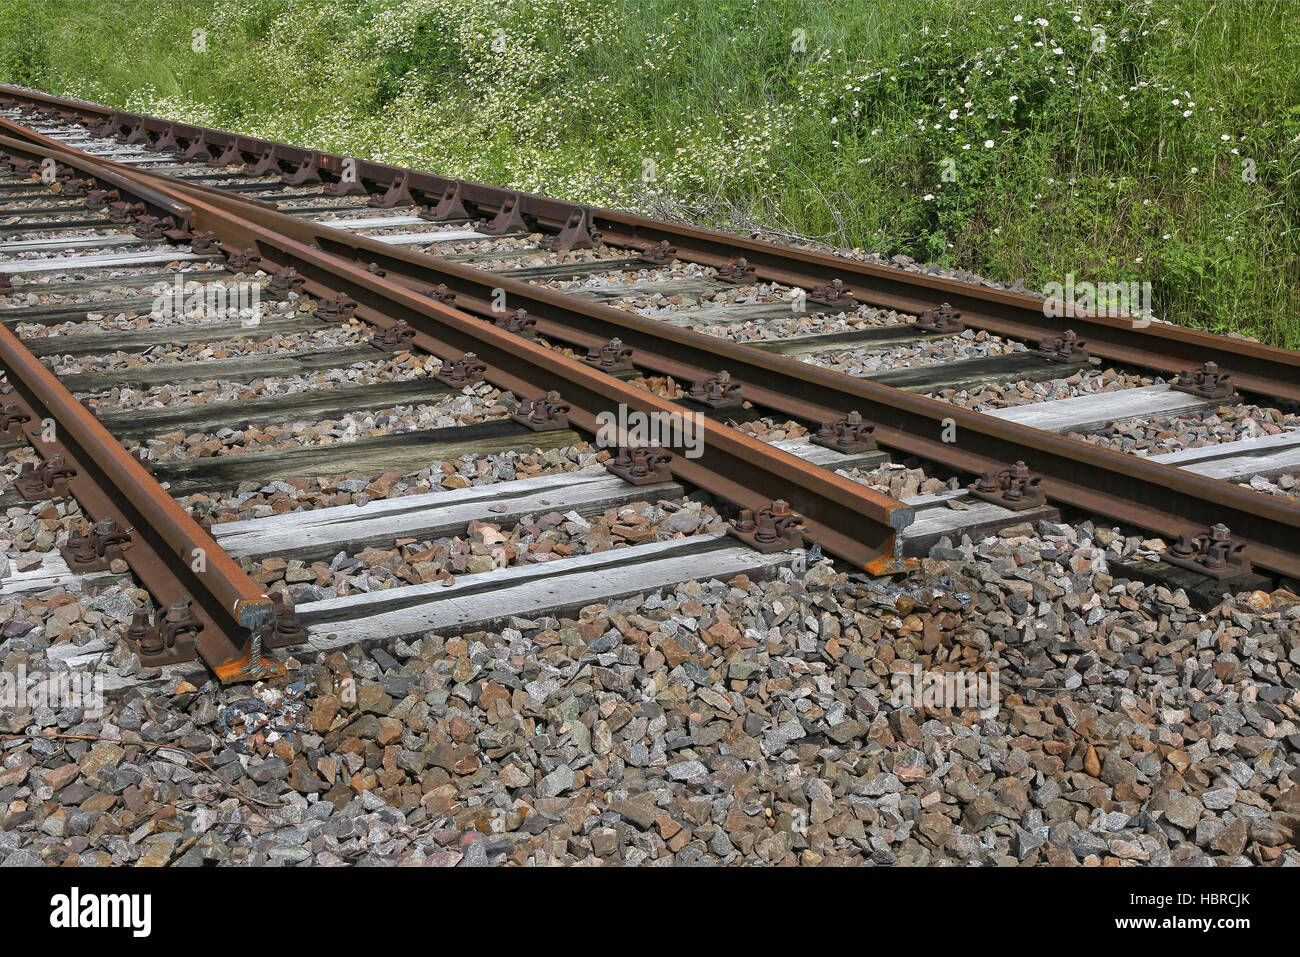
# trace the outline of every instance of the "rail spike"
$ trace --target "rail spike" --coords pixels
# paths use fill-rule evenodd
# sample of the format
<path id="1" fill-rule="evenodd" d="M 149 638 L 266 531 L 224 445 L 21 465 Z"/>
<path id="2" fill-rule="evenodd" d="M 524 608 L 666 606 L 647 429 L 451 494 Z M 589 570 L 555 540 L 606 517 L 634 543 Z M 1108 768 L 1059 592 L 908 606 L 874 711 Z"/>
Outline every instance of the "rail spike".
<path id="1" fill-rule="evenodd" d="M 113 561 L 124 560 L 124 549 L 129 546 L 133 536 L 130 529 L 122 529 L 113 517 L 106 517 L 99 520 L 89 529 L 83 529 L 79 534 L 69 534 L 66 543 L 58 549 L 72 571 L 82 573 L 110 570 Z"/>
<path id="2" fill-rule="evenodd" d="M 320 319 L 326 321 L 349 321 L 354 315 L 360 303 L 341 291 L 336 298 L 322 298 L 317 301 L 315 315 Z"/>
<path id="3" fill-rule="evenodd" d="M 923 311 L 914 324 L 915 328 L 922 331 L 938 333 L 953 333 L 962 331 L 967 327 L 961 321 L 961 312 L 953 309 L 950 303 L 945 302 L 936 308 Z"/>
<path id="4" fill-rule="evenodd" d="M 1220 580 L 1246 575 L 1252 573 L 1252 563 L 1245 551 L 1248 542 L 1234 537 L 1226 524 L 1217 523 L 1201 533 L 1185 533 L 1161 556 L 1163 561 Z"/>
<path id="5" fill-rule="evenodd" d="M 305 285 L 305 279 L 299 275 L 296 269 L 291 266 L 282 271 L 271 276 L 265 287 L 266 292 L 277 301 L 287 300 L 291 294 L 301 294 L 302 290 Z"/>
<path id="6" fill-rule="evenodd" d="M 454 361 L 444 363 L 439 371 L 433 374 L 435 379 L 445 384 L 458 389 L 481 382 L 487 369 L 486 364 L 478 360 L 477 356 L 472 352 L 467 352 Z"/>
<path id="7" fill-rule="evenodd" d="M 603 244 L 601 232 L 593 228 L 590 211 L 583 207 L 578 207 L 571 212 L 565 225 L 557 234 L 545 238 L 540 244 L 541 248 L 553 251 L 568 251 L 573 249 L 594 248 Z"/>
<path id="8" fill-rule="evenodd" d="M 193 615 L 191 596 L 183 595 L 170 603 L 164 612 L 161 608 L 154 614 L 151 626 L 149 609 L 136 610 L 133 614 L 131 623 L 126 627 L 124 635 L 129 646 L 139 655 L 142 665 L 150 667 L 191 659 L 196 656 L 195 647 L 196 639 L 203 627 L 201 621 Z"/>
<path id="9" fill-rule="evenodd" d="M 1086 347 L 1087 343 L 1079 338 L 1073 330 L 1066 330 L 1062 335 L 1045 339 L 1041 341 L 1035 353 L 1052 361 L 1065 362 L 1086 361 L 1091 357 Z"/>
<path id="10" fill-rule="evenodd" d="M 78 473 L 76 469 L 68 466 L 61 454 L 55 454 L 49 461 L 39 467 L 29 461 L 22 465 L 14 483 L 20 495 L 28 502 L 47 501 L 67 497 L 67 480 L 76 477 Z"/>
<path id="11" fill-rule="evenodd" d="M 802 517 L 791 510 L 786 501 L 779 499 L 757 510 L 742 509 L 736 518 L 731 519 L 727 527 L 727 533 L 739 539 L 762 553 L 773 553 L 801 547 L 804 530 Z"/>
<path id="12" fill-rule="evenodd" d="M 227 259 L 228 268 L 236 273 L 256 271 L 262 260 L 261 256 L 253 248 L 249 247 L 241 251 L 230 249 L 223 246 L 223 251 Z"/>
<path id="13" fill-rule="evenodd" d="M 807 294 L 808 301 L 821 305 L 848 308 L 858 305 L 858 300 L 849 292 L 842 279 L 836 278 L 829 283 L 816 286 Z"/>
<path id="14" fill-rule="evenodd" d="M 427 295 L 435 301 L 441 304 L 450 306 L 455 304 L 456 300 L 456 293 L 448 289 L 444 283 L 437 286 L 427 291 Z"/>
<path id="15" fill-rule="evenodd" d="M 667 265 L 674 261 L 678 251 L 676 247 L 665 240 L 647 246 L 638 253 L 637 258 L 657 266 Z"/>
<path id="16" fill-rule="evenodd" d="M 705 379 L 694 382 L 686 395 L 689 400 L 713 409 L 726 409 L 743 407 L 745 401 L 741 384 L 732 382 L 729 371 L 724 370 Z"/>
<path id="17" fill-rule="evenodd" d="M 408 342 L 415 337 L 416 331 L 403 319 L 398 319 L 394 324 L 372 334 L 369 340 L 369 344 L 382 351 L 394 354 L 404 351 L 408 348 Z"/>
<path id="18" fill-rule="evenodd" d="M 501 313 L 494 316 L 493 325 L 509 333 L 514 334 L 526 339 L 535 339 L 538 335 L 536 327 L 537 323 L 536 318 L 530 316 L 525 309 L 520 308 L 511 313 Z"/>
<path id="19" fill-rule="evenodd" d="M 975 496 L 1014 511 L 1019 511 L 1044 506 L 1046 502 L 1045 495 L 1040 485 L 1042 477 L 1036 473 L 1031 472 L 1023 461 L 1017 461 L 1014 465 L 983 474 L 978 481 L 968 486 Z"/>
<path id="20" fill-rule="evenodd" d="M 32 415 L 14 402 L 6 402 L 0 410 L 0 435 L 17 440 L 22 440 L 25 436 L 23 430 L 23 426 L 31 421 Z"/>
<path id="21" fill-rule="evenodd" d="M 126 224 L 132 222 L 137 216 L 146 214 L 146 207 L 141 203 L 129 203 L 121 201 L 116 201 L 108 204 L 108 211 L 107 216 L 110 221 L 116 224 Z"/>
<path id="22" fill-rule="evenodd" d="M 1229 373 L 1221 372 L 1216 362 L 1208 361 L 1199 369 L 1190 369 L 1181 371 L 1178 376 L 1170 385 L 1171 389 L 1210 399 L 1220 399 L 1229 397 L 1235 393 Z"/>
<path id="23" fill-rule="evenodd" d="M 567 429 L 569 425 L 567 416 L 571 408 L 569 404 L 563 401 L 557 391 L 550 391 L 543 397 L 522 401 L 515 412 L 510 415 L 512 419 L 534 431 L 547 431 Z"/>
<path id="24" fill-rule="evenodd" d="M 810 439 L 812 443 L 848 454 L 860 454 L 875 451 L 879 448 L 873 436 L 875 425 L 864 421 L 860 413 L 852 410 L 846 417 L 830 422 L 823 422 Z"/>
<path id="25" fill-rule="evenodd" d="M 734 257 L 724 265 L 717 267 L 717 274 L 716 278 L 720 281 L 732 284 L 745 284 L 757 282 L 757 272 L 756 267 L 752 265 L 743 257 Z"/>
<path id="26" fill-rule="evenodd" d="M 615 337 L 604 345 L 594 345 L 590 347 L 584 361 L 601 371 L 612 374 L 630 371 L 634 369 L 632 349 L 625 346 L 620 338 Z"/>
<path id="27" fill-rule="evenodd" d="M 670 467 L 674 453 L 660 447 L 627 447 L 619 446 L 615 455 L 604 462 L 606 470 L 632 484 L 637 486 L 661 483 L 671 481 L 671 472 Z"/>
<path id="28" fill-rule="evenodd" d="M 90 210 L 104 209 L 112 203 L 120 201 L 121 197 L 119 191 L 115 190 L 93 189 L 87 192 L 83 205 Z"/>

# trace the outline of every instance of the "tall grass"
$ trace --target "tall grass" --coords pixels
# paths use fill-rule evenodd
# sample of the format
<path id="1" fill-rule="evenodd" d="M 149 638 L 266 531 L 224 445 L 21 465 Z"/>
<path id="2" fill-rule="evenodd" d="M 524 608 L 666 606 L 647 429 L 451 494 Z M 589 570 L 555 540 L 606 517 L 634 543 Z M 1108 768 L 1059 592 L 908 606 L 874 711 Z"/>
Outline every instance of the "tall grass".
<path id="1" fill-rule="evenodd" d="M 1300 148 L 1300 5 L 1282 2 L 838 2 L 610 0 L 422 0 L 355 3 L 266 0 L 10 3 L 0 4 L 0 77 L 141 111 L 598 203 L 673 212 L 710 223 L 822 237 L 835 244 L 955 265 L 1036 289 L 1073 273 L 1078 281 L 1151 281 L 1157 316 L 1186 324 L 1300 347 L 1297 164 Z M 205 31 L 206 52 L 194 52 L 195 30 Z"/>

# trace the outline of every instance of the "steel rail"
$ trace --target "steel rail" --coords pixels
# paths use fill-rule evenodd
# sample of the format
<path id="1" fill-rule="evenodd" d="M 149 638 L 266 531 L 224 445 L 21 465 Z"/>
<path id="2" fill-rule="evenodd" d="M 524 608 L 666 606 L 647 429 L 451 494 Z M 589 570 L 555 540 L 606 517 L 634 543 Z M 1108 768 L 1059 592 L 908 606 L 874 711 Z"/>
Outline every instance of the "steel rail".
<path id="1" fill-rule="evenodd" d="M 217 191 L 194 191 L 177 205 L 172 218 L 183 217 L 194 231 L 211 231 L 234 249 L 256 248 L 264 258 L 295 269 L 307 281 L 306 290 L 320 298 L 348 294 L 362 305 L 356 315 L 382 329 L 404 320 L 417 332 L 413 343 L 447 361 L 472 351 L 488 366 L 487 380 L 526 399 L 542 398 L 557 386 L 569 407 L 568 422 L 593 435 L 611 432 L 608 421 L 621 422 L 620 410 L 640 412 L 652 421 L 680 421 L 684 408 L 594 370 L 541 345 L 514 336 L 319 249 L 311 247 L 246 216 L 272 215 L 270 211 L 244 203 L 218 208 L 227 198 Z M 691 436 L 680 435 L 670 467 L 672 474 L 741 508 L 760 509 L 782 498 L 804 519 L 808 539 L 862 568 L 880 567 L 894 558 L 896 531 L 912 522 L 913 510 L 897 501 L 701 416 L 699 458 L 688 457 Z M 0 149 L 50 156 L 99 179 L 109 171 L 104 162 L 73 150 L 0 138 Z M 176 188 L 127 167 L 116 170 L 116 182 L 128 181 L 142 190 Z"/>
<path id="2" fill-rule="evenodd" d="M 1291 577 L 1300 577 L 1300 509 L 1260 493 L 1186 471 L 998 419 L 865 380 L 848 377 L 790 359 L 582 301 L 543 288 L 388 245 L 280 213 L 216 190 L 131 168 L 130 175 L 175 192 L 197 207 L 202 202 L 257 220 L 270 234 L 292 236 L 296 241 L 361 265 L 374 263 L 389 271 L 390 280 L 447 286 L 480 314 L 496 289 L 504 289 L 508 300 L 557 329 L 566 328 L 605 340 L 617 336 L 640 353 L 639 364 L 694 378 L 725 367 L 754 402 L 813 423 L 858 410 L 877 425 L 876 438 L 883 444 L 963 472 L 985 472 L 1021 459 L 1045 477 L 1043 486 L 1050 499 L 1174 538 L 1222 522 L 1251 543 L 1251 557 L 1258 565 Z M 954 430 L 958 441 L 943 442 L 944 433 Z"/>
<path id="3" fill-rule="evenodd" d="M 390 277 L 424 293 L 440 285 L 456 293 L 458 306 L 490 319 L 495 290 L 504 290 L 507 302 L 538 318 L 541 331 L 584 345 L 621 338 L 642 368 L 690 381 L 726 368 L 752 402 L 814 424 L 859 411 L 876 426 L 875 438 L 882 444 L 960 472 L 979 474 L 1022 460 L 1044 477 L 1043 488 L 1054 501 L 1174 538 L 1222 522 L 1251 543 L 1250 556 L 1256 564 L 1292 578 L 1300 577 L 1300 508 L 1254 490 L 996 418 L 932 399 L 618 310 L 579 300 L 558 292 L 390 245 L 256 206 L 223 192 L 193 184 L 178 184 L 177 189 L 195 206 L 201 194 L 215 206 L 244 213 L 271 230 L 359 265 L 378 264 Z M 136 175 L 160 182 L 165 178 L 140 170 Z"/>
<path id="4" fill-rule="evenodd" d="M 35 421 L 54 420 L 54 442 L 45 442 L 40 426 L 30 436 L 33 445 L 48 461 L 58 454 L 78 473 L 68 481 L 69 491 L 93 520 L 111 518 L 132 534 L 132 544 L 123 550 L 123 558 L 163 611 L 178 599 L 192 597 L 195 603 L 190 610 L 202 625 L 196 639 L 196 651 L 223 681 L 238 680 L 249 668 L 248 647 L 237 640 L 273 620 L 272 604 L 262 589 L 218 546 L 213 538 L 177 503 L 139 461 L 128 452 L 7 327 L 0 324 L 0 371 L 26 404 Z M 260 669 L 249 677 L 264 676 Z"/>
<path id="5" fill-rule="evenodd" d="M 1157 322 L 1100 315 L 1094 311 L 1073 309 L 1071 316 L 1045 316 L 1043 299 L 776 244 L 697 227 L 666 223 L 620 211 L 587 207 L 550 198 L 386 164 L 340 156 L 125 111 L 0 84 L 0 94 L 40 105 L 65 118 L 95 119 L 147 148 L 200 144 L 204 159 L 230 157 L 232 162 L 269 157 L 284 171 L 312 162 L 327 179 L 341 176 L 345 161 L 352 163 L 360 181 L 384 190 L 400 182 L 413 196 L 435 201 L 452 188 L 471 211 L 495 213 L 512 200 L 523 214 L 552 229 L 560 228 L 574 210 L 583 209 L 608 244 L 638 250 L 661 241 L 675 246 L 677 258 L 718 267 L 742 255 L 762 278 L 807 289 L 839 278 L 850 295 L 871 305 L 917 314 L 946 300 L 962 312 L 962 322 L 972 328 L 1032 342 L 1075 330 L 1094 356 L 1171 375 L 1213 360 L 1231 376 L 1239 389 L 1280 401 L 1300 402 L 1300 354 L 1293 351 Z"/>

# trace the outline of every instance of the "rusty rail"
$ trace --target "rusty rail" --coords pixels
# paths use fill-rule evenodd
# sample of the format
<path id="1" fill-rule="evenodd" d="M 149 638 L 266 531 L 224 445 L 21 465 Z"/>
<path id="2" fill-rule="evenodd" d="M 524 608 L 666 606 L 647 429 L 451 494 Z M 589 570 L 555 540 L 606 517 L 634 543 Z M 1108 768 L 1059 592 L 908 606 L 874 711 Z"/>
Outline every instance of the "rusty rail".
<path id="1" fill-rule="evenodd" d="M 925 397 L 617 310 L 582 301 L 551 290 L 407 250 L 247 203 L 225 192 L 193 184 L 179 184 L 174 187 L 189 203 L 242 212 L 270 232 L 359 265 L 379 264 L 391 281 L 426 294 L 439 286 L 455 293 L 457 307 L 489 319 L 498 314 L 493 304 L 494 290 L 503 289 L 511 309 L 523 307 L 547 336 L 585 348 L 617 337 L 633 350 L 635 365 L 688 383 L 726 369 L 752 402 L 811 424 L 831 421 L 857 410 L 876 426 L 876 441 L 959 472 L 981 474 L 1021 460 L 1044 477 L 1042 489 L 1057 502 L 1174 538 L 1223 523 L 1251 543 L 1251 559 L 1258 565 L 1290 577 L 1300 577 L 1300 510 L 1271 496 L 1173 467 L 1006 421 Z M 288 266 L 269 246 L 259 245 L 273 262 Z M 171 183 L 159 175 L 138 171 L 142 178 Z M 945 432 L 956 436 L 956 441 L 944 441 Z"/>
<path id="2" fill-rule="evenodd" d="M 839 280 L 844 293 L 870 305 L 917 314 L 947 301 L 962 312 L 962 322 L 971 328 L 1032 342 L 1074 331 L 1087 340 L 1090 353 L 1101 358 L 1170 375 L 1213 361 L 1232 376 L 1237 388 L 1277 400 L 1300 402 L 1300 353 L 1161 323 L 1144 325 L 1131 317 L 1110 317 L 1079 309 L 1069 316 L 1045 316 L 1042 300 L 1020 294 L 774 244 L 708 229 L 662 222 L 620 211 L 587 207 L 551 198 L 386 164 L 352 158 L 133 113 L 0 84 L 0 96 L 27 103 L 56 117 L 87 119 L 148 149 L 185 148 L 204 160 L 259 163 L 286 173 L 306 169 L 325 182 L 336 182 L 350 161 L 361 185 L 382 194 L 397 186 L 417 202 L 436 203 L 451 196 L 471 215 L 493 216 L 512 203 L 522 218 L 552 232 L 562 230 L 576 210 L 585 214 L 587 224 L 601 232 L 604 242 L 637 251 L 667 241 L 679 259 L 717 267 L 743 256 L 759 278 L 810 289 Z"/>
<path id="3" fill-rule="evenodd" d="M 172 216 L 190 232 L 213 232 L 228 249 L 256 249 L 264 261 L 295 269 L 306 282 L 305 290 L 323 299 L 346 295 L 360 303 L 357 316 L 383 330 L 404 322 L 414 331 L 413 344 L 450 362 L 472 351 L 487 367 L 485 378 L 525 399 L 538 400 L 557 387 L 569 408 L 567 422 L 595 435 L 602 428 L 602 412 L 619 421 L 619 407 L 651 417 L 682 416 L 682 407 L 621 382 L 537 344 L 502 331 L 296 239 L 284 227 L 294 219 L 242 201 L 232 205 L 221 191 L 197 188 L 171 207 Z M 782 498 L 803 517 L 808 536 L 824 548 L 864 568 L 893 557 L 896 531 L 912 521 L 912 510 L 901 503 L 704 418 L 699 423 L 702 453 L 697 459 L 678 453 L 670 464 L 671 473 L 741 508 L 759 510 Z M 0 136 L 0 150 L 52 157 L 95 178 L 105 179 L 110 170 L 103 162 L 49 140 L 26 143 Z M 180 194 L 185 186 L 128 168 L 116 168 L 114 178 L 123 190 Z"/>

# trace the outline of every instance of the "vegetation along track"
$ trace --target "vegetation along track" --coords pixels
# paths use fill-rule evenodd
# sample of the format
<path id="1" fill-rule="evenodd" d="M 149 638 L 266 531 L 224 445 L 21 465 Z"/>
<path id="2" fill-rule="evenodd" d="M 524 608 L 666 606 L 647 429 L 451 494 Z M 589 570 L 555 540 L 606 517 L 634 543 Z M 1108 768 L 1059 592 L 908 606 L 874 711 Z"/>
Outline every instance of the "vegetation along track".
<path id="1" fill-rule="evenodd" d="M 1300 431 L 1286 409 L 1300 397 L 1300 354 L 1158 324 L 1093 315 L 1047 318 L 1038 299 L 160 120 L 0 87 L 0 147 L 8 161 L 0 252 L 6 298 L 0 352 L 11 389 L 3 427 L 41 454 L 45 469 L 11 452 L 12 500 L 70 494 L 96 529 L 69 529 L 68 565 L 101 573 L 125 560 L 161 607 L 154 622 L 141 614 L 128 636 L 146 665 L 200 658 L 227 681 L 275 669 L 262 648 L 310 641 L 318 648 L 585 604 L 689 578 L 771 570 L 802 540 L 875 572 L 894 571 L 941 539 L 1077 509 L 1178 540 L 1170 573 L 1229 587 L 1261 569 L 1300 579 L 1300 509 L 1269 477 L 1300 469 Z M 665 455 L 620 451 L 600 468 L 441 491 L 256 515 L 240 511 L 237 489 L 299 474 L 402 474 L 467 451 L 566 447 L 635 415 L 685 424 L 687 411 L 700 414 L 698 435 L 677 429 Z M 647 526 L 616 548 L 527 565 L 478 536 L 493 568 L 440 556 L 437 543 L 495 521 L 535 529 L 543 509 L 579 522 L 612 509 Z M 438 403 L 466 399 L 473 423 L 423 429 L 421 414 L 382 435 L 257 451 L 223 445 L 216 433 L 303 422 Z M 1224 436 L 1144 458 L 1091 439 L 1122 421 L 1201 415 L 1251 399 L 1265 402 L 1270 430 L 1247 439 Z M 264 593 L 276 566 L 314 567 L 316 581 L 394 542 L 409 566 L 397 588 L 287 602 Z M 156 308 L 177 274 L 189 293 L 251 285 L 272 309 Z M 879 489 L 892 453 L 928 473 L 929 494 L 891 497 Z M 1063 380 L 1070 395 L 1050 401 L 981 401 L 983 383 L 1013 382 L 1032 400 Z M 324 376 L 275 394 L 243 394 L 231 383 Z M 691 536 L 669 530 L 681 510 L 705 512 Z M 616 428 L 620 450 L 639 443 Z M 742 541 L 719 537 L 725 521 Z"/>

